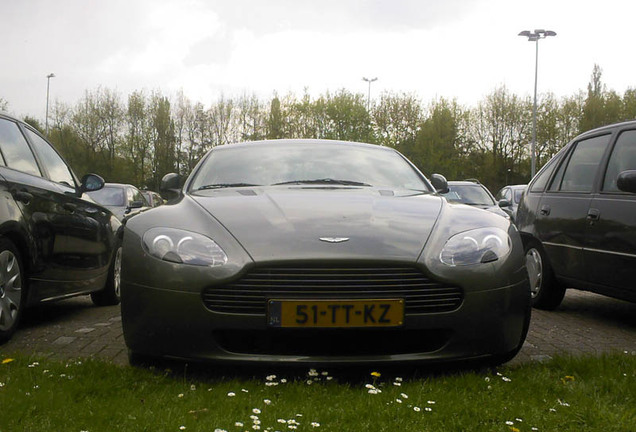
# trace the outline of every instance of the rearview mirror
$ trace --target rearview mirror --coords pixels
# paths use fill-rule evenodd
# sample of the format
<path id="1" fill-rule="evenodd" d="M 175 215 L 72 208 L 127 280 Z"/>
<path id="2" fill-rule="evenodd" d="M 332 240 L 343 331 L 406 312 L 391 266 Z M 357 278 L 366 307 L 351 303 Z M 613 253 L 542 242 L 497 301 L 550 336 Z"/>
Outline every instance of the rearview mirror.
<path id="1" fill-rule="evenodd" d="M 622 191 L 627 192 L 636 193 L 636 170 L 627 170 L 622 172 L 618 175 L 617 182 L 617 187 Z"/>
<path id="2" fill-rule="evenodd" d="M 181 175 L 174 173 L 169 173 L 164 175 L 161 181 L 160 189 L 160 193 L 163 198 L 169 200 L 179 197 L 181 193 Z"/>
<path id="3" fill-rule="evenodd" d="M 440 174 L 433 174 L 431 177 L 431 182 L 436 191 L 437 192 L 441 194 L 448 193 L 449 191 L 447 179 L 444 176 Z"/>
<path id="4" fill-rule="evenodd" d="M 511 205 L 510 201 L 509 201 L 505 199 L 502 199 L 498 201 L 498 206 L 501 208 L 510 207 Z"/>
<path id="5" fill-rule="evenodd" d="M 102 189 L 105 183 L 104 179 L 100 176 L 95 174 L 87 174 L 82 177 L 80 187 L 80 193 L 96 191 Z"/>

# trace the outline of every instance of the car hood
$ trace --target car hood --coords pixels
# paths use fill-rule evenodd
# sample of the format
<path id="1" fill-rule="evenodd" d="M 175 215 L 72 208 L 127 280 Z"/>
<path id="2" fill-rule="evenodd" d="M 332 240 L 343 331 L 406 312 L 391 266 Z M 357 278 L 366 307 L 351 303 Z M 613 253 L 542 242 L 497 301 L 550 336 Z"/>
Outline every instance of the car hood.
<path id="1" fill-rule="evenodd" d="M 225 227 L 256 261 L 318 259 L 369 259 L 378 258 L 416 261 L 426 243 L 440 212 L 443 200 L 437 196 L 410 191 L 395 191 L 364 188 L 270 187 L 266 188 L 216 190 L 199 192 L 190 196 Z"/>

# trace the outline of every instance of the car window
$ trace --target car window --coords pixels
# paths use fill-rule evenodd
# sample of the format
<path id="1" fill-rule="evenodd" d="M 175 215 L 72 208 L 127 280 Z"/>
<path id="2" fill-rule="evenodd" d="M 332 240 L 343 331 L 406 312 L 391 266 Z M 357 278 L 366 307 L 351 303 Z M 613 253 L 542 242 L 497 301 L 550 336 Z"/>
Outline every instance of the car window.
<path id="1" fill-rule="evenodd" d="M 124 189 L 120 187 L 110 187 L 106 186 L 99 190 L 90 192 L 88 193 L 94 200 L 103 205 L 110 206 L 124 206 L 125 202 Z"/>
<path id="2" fill-rule="evenodd" d="M 559 154 L 557 154 L 541 169 L 534 179 L 529 189 L 533 192 L 542 192 L 547 184 L 557 164 L 558 160 L 560 160 Z"/>
<path id="3" fill-rule="evenodd" d="M 231 184 L 270 185 L 296 181 L 328 179 L 357 182 L 379 187 L 399 188 L 429 191 L 425 182 L 413 167 L 397 152 L 379 147 L 359 147 L 336 143 L 324 143 L 319 146 L 304 144 L 293 145 L 275 144 L 228 147 L 214 151 L 207 157 L 194 176 L 190 188 L 194 190 L 208 185 Z"/>
<path id="4" fill-rule="evenodd" d="M 500 199 L 504 199 L 508 201 L 511 201 L 511 189 L 509 188 L 505 188 L 502 192 Z"/>
<path id="5" fill-rule="evenodd" d="M 566 164 L 562 164 L 557 175 L 553 181 L 550 190 L 556 190 L 568 192 L 592 192 L 593 182 L 599 165 L 609 141 L 610 134 L 582 140 L 577 143 Z"/>
<path id="6" fill-rule="evenodd" d="M 608 165 L 603 185 L 603 190 L 612 192 L 619 191 L 617 184 L 617 177 L 623 171 L 636 169 L 636 130 L 630 130 L 621 133 L 613 149 Z"/>
<path id="7" fill-rule="evenodd" d="M 449 192 L 443 195 L 449 201 L 475 205 L 496 205 L 490 194 L 480 185 L 449 185 Z"/>
<path id="8" fill-rule="evenodd" d="M 4 158 L 5 163 L 9 167 L 32 175 L 41 176 L 41 173 L 30 147 L 21 132 L 17 124 L 8 120 L 0 119 L 0 150 Z"/>
<path id="9" fill-rule="evenodd" d="M 129 189 L 131 201 L 141 201 L 144 206 L 148 206 L 148 202 L 139 190 L 135 188 L 131 188 Z"/>
<path id="10" fill-rule="evenodd" d="M 519 203 L 520 202 L 523 195 L 524 189 L 518 189 L 514 190 L 514 201 L 515 203 Z"/>
<path id="11" fill-rule="evenodd" d="M 33 131 L 26 129 L 27 134 L 34 146 L 41 159 L 41 162 L 48 172 L 51 180 L 55 182 L 64 184 L 70 187 L 75 187 L 75 181 L 67 165 L 50 144 Z"/>

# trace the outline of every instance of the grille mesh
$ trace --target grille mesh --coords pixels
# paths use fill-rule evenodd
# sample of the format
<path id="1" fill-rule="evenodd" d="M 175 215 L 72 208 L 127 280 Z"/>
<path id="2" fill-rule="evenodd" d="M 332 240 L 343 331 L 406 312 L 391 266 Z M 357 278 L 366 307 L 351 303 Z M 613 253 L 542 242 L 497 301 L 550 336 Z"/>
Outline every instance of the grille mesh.
<path id="1" fill-rule="evenodd" d="M 405 310 L 407 314 L 443 312 L 457 309 L 463 300 L 463 292 L 460 287 L 438 282 L 430 279 L 417 269 L 406 267 L 334 267 L 327 267 L 279 267 L 257 268 L 251 270 L 239 280 L 224 285 L 212 286 L 205 289 L 202 294 L 205 306 L 214 312 L 236 313 L 262 315 L 266 315 L 266 304 L 268 299 L 311 299 L 405 298 Z"/>

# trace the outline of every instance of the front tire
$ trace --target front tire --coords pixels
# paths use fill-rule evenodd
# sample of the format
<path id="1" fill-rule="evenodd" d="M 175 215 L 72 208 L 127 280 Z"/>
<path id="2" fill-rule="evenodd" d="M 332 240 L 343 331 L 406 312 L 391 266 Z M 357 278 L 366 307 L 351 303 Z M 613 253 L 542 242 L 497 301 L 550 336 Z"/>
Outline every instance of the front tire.
<path id="1" fill-rule="evenodd" d="M 530 284 L 532 303 L 535 308 L 547 310 L 555 310 L 561 303 L 565 294 L 565 287 L 557 281 L 545 252 L 537 241 L 532 240 L 528 242 L 525 248 L 526 266 L 528 272 Z"/>
<path id="2" fill-rule="evenodd" d="M 23 286 L 24 279 L 23 274 L 20 255 L 16 246 L 9 240 L 5 238 L 0 238 L 0 344 L 9 340 L 17 329 L 25 305 L 26 295 L 26 291 Z"/>
<path id="3" fill-rule="evenodd" d="M 117 245 L 115 255 L 111 264 L 106 285 L 104 289 L 100 291 L 91 294 L 91 299 L 96 306 L 106 306 L 119 304 L 121 300 L 121 272 L 122 250 L 121 242 L 118 242 Z"/>

